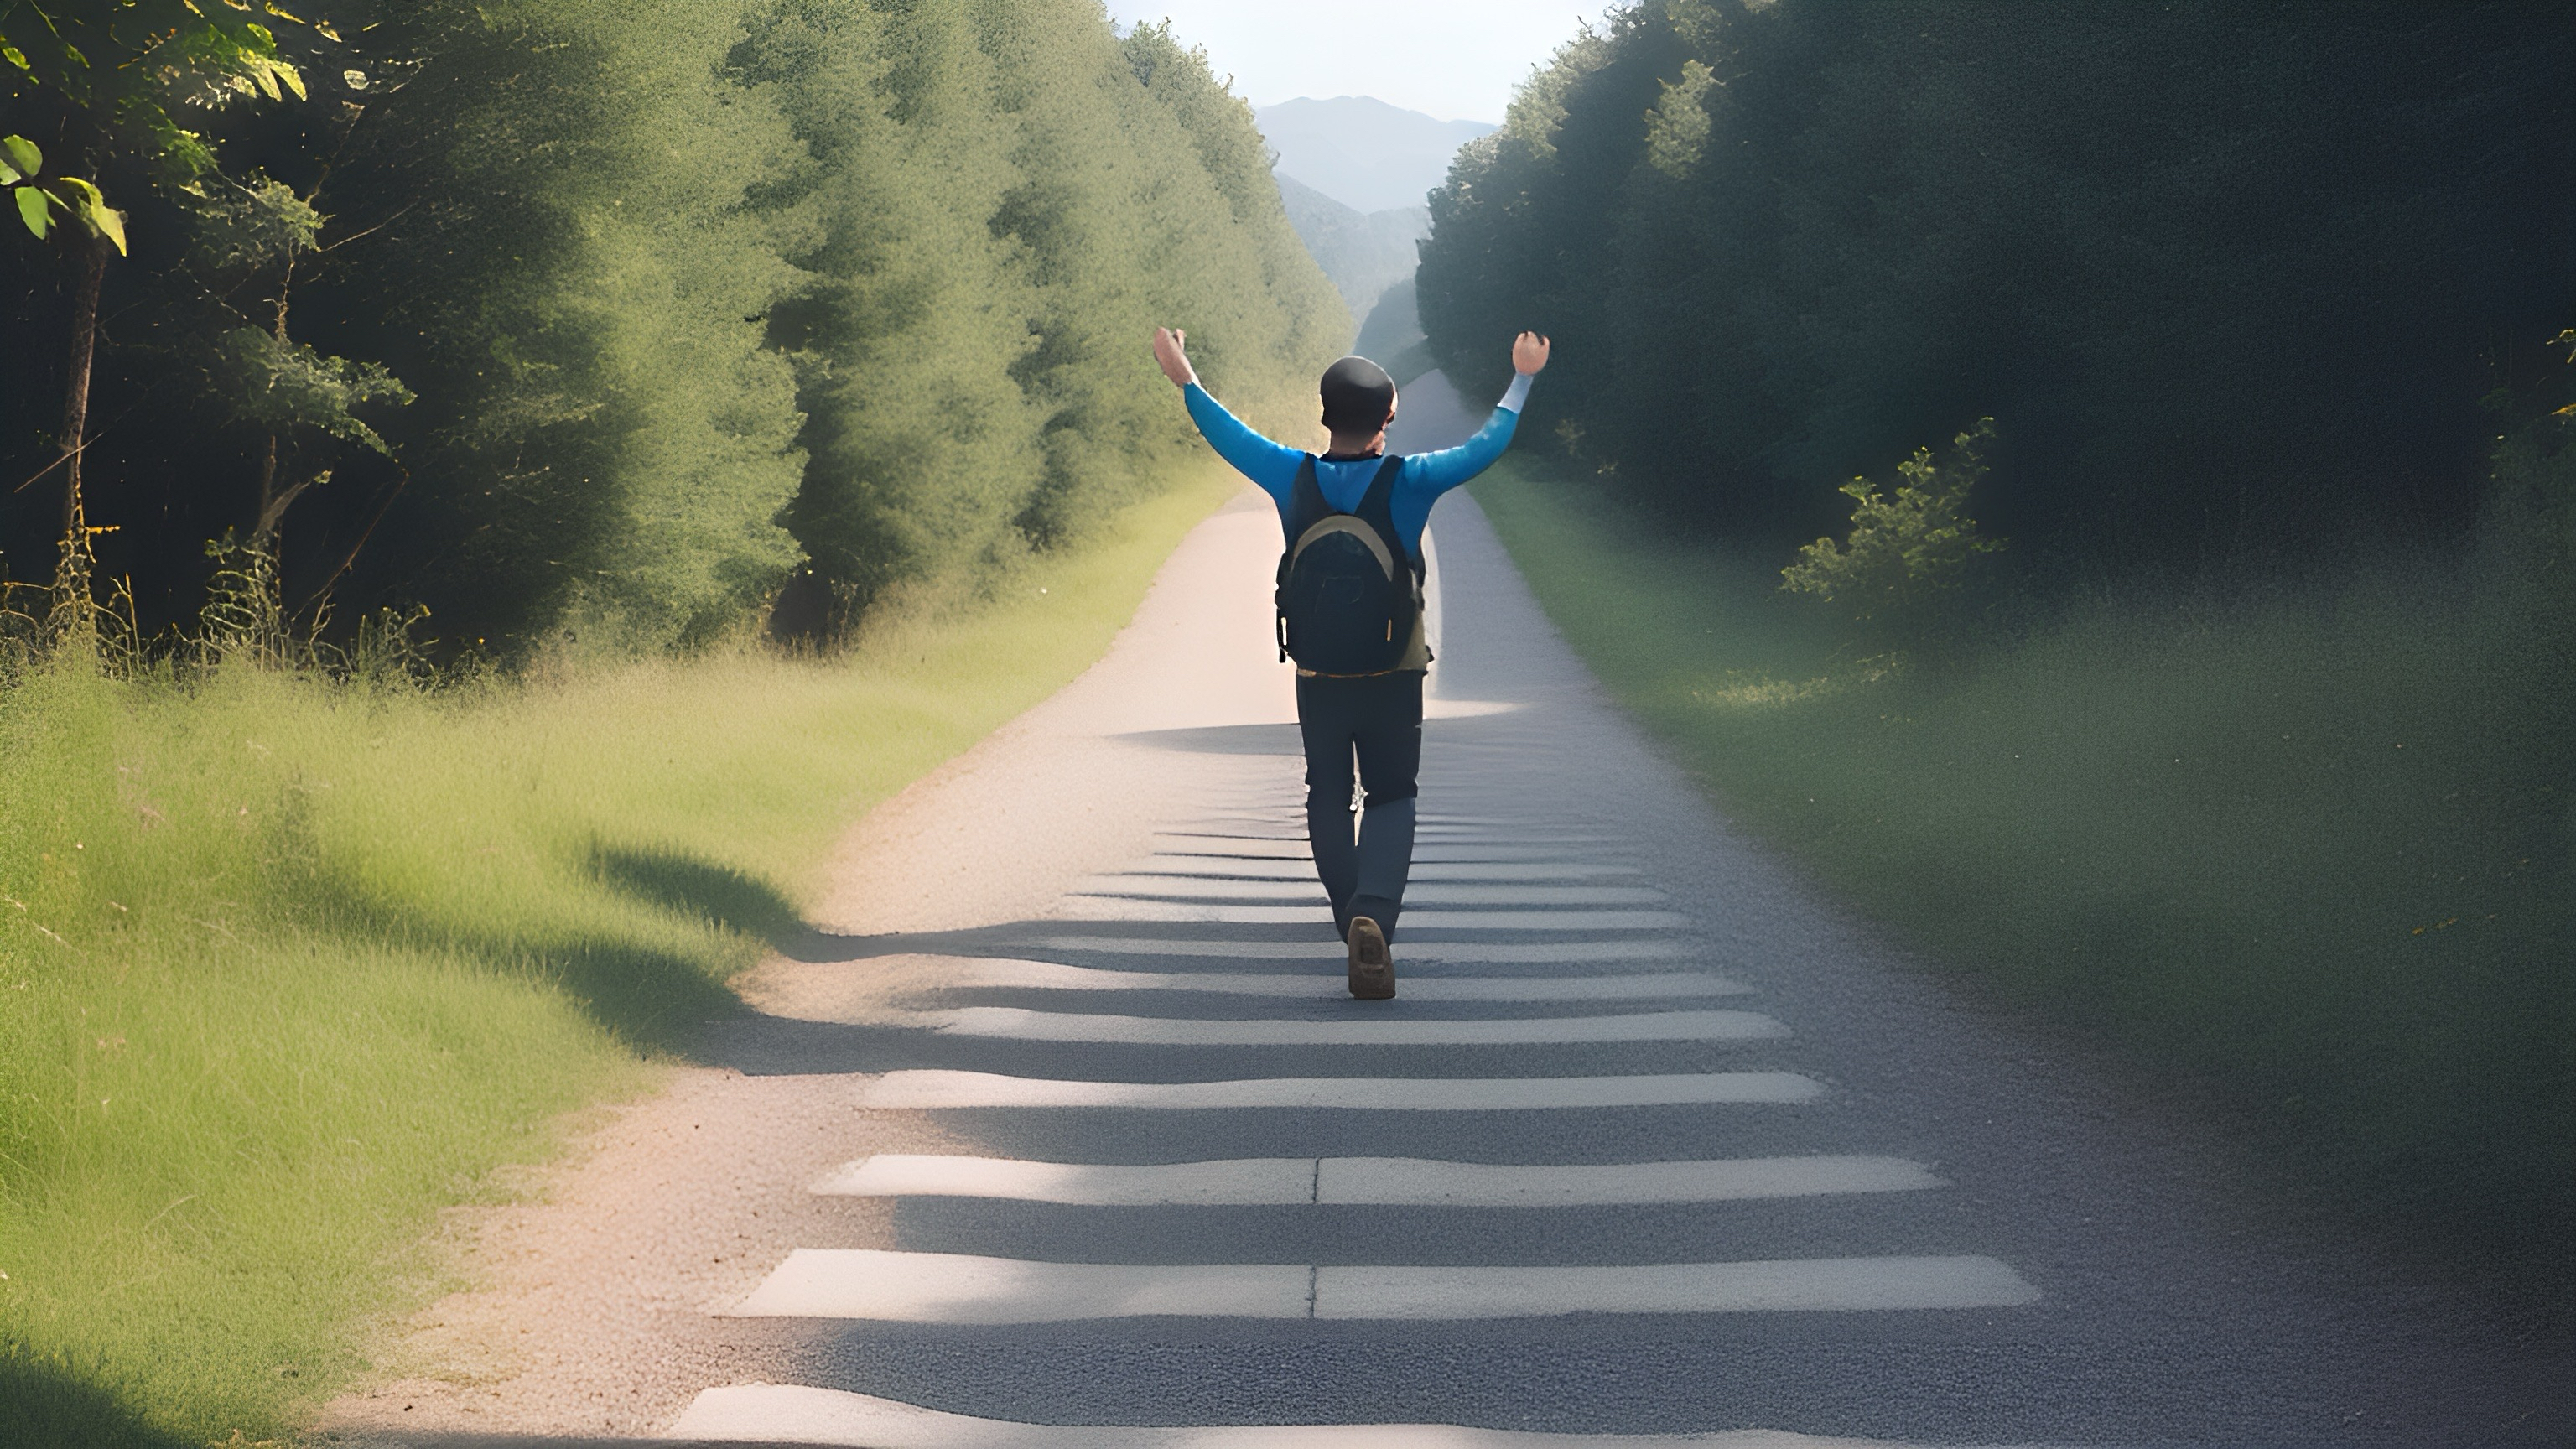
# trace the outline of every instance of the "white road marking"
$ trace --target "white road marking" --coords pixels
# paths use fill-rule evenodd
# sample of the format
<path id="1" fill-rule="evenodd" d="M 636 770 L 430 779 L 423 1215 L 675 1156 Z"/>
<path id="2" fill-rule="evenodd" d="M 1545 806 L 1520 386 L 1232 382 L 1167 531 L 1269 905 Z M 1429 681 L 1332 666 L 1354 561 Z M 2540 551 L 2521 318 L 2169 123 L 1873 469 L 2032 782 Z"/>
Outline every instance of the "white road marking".
<path id="1" fill-rule="evenodd" d="M 813 1186 L 819 1195 L 874 1197 L 927 1196 L 990 1198 L 1091 1206 L 1296 1204 L 1315 1200 L 1318 1160 L 1311 1158 L 1239 1159 L 1150 1166 L 1079 1165 L 961 1156 L 879 1154 L 847 1165 Z"/>
<path id="2" fill-rule="evenodd" d="M 1408 888 L 1405 896 L 1409 910 L 1412 906 L 1459 905 L 1542 906 L 1655 904 L 1670 899 L 1664 892 L 1650 887 L 1618 886 L 1573 886 L 1451 884 L 1436 881 Z"/>
<path id="3" fill-rule="evenodd" d="M 1069 895 L 1187 901 L 1309 901 L 1323 898 L 1322 886 L 1315 879 L 1275 880 L 1164 875 L 1092 876 L 1076 883 Z M 1463 884 L 1432 882 L 1410 886 L 1405 897 L 1413 905 L 1496 905 L 1516 907 L 1626 905 L 1652 905 L 1670 899 L 1662 891 L 1649 887 L 1578 885 Z"/>
<path id="4" fill-rule="evenodd" d="M 1648 1106 L 1806 1103 L 1823 1095 L 1823 1086 L 1810 1078 L 1785 1071 L 1583 1077 L 1451 1078 L 1288 1077 L 1167 1083 L 1048 1079 L 940 1069 L 892 1071 L 859 1087 L 857 1105 L 880 1109 L 1045 1108 L 1107 1108 L 1177 1110 L 1280 1108 L 1294 1109 L 1475 1111 L 1616 1108 Z"/>
<path id="5" fill-rule="evenodd" d="M 1270 880 L 1168 876 L 1091 876 L 1076 883 L 1070 894 L 1193 900 L 1217 899 L 1310 901 L 1323 899 L 1323 888 L 1310 870 L 1301 878 Z"/>
<path id="6" fill-rule="evenodd" d="M 1031 1323 L 1151 1316 L 1441 1321 L 1595 1313 L 1843 1312 L 2027 1306 L 2041 1295 L 2007 1265 L 1988 1257 L 1887 1257 L 1602 1266 L 1362 1266 L 1275 1264 L 1142 1265 L 1044 1262 L 968 1255 L 857 1249 L 797 1249 L 735 1310 L 733 1316 L 834 1318 L 925 1323 Z"/>
<path id="7" fill-rule="evenodd" d="M 1478 837 L 1514 843 L 1613 843 L 1614 837 L 1602 834 L 1582 823 L 1564 822 L 1537 822 L 1503 825 L 1457 823 L 1417 817 L 1417 836 Z M 1304 820 L 1302 807 L 1295 818 L 1302 831 Z"/>
<path id="8" fill-rule="evenodd" d="M 1331 924 L 1328 906 L 1272 906 L 1185 902 L 1070 893 L 1059 900 L 1052 913 L 1055 919 L 1093 921 L 1141 921 L 1214 924 Z M 1542 911 L 1477 910 L 1407 910 L 1403 923 L 1417 929 L 1551 931 L 1672 929 L 1690 925 L 1690 918 L 1677 912 L 1624 910 Z"/>
<path id="9" fill-rule="evenodd" d="M 1639 874 L 1633 866 L 1604 862 L 1539 861 L 1519 862 L 1417 862 L 1410 867 L 1410 878 L 1415 881 L 1487 881 L 1595 879 Z"/>
<path id="10" fill-rule="evenodd" d="M 1464 1206 L 1539 1207 L 1719 1201 L 1929 1189 L 1945 1184 L 1919 1164 L 1892 1157 L 1818 1156 L 1581 1165 L 1494 1165 L 1380 1157 L 1320 1159 L 1314 1189 L 1317 1203 Z"/>
<path id="11" fill-rule="evenodd" d="M 1343 1020 L 1175 1018 L 1037 1011 L 1013 1007 L 968 1007 L 904 1013 L 896 1020 L 948 1035 L 1019 1040 L 1171 1046 L 1402 1046 L 1540 1044 L 1659 1041 L 1735 1041 L 1786 1037 L 1790 1030 L 1776 1019 L 1750 1011 L 1703 1010 L 1540 1018 Z"/>
<path id="12" fill-rule="evenodd" d="M 1691 918 L 1679 912 L 1640 910 L 1554 910 L 1550 911 L 1406 909 L 1401 924 L 1410 930 L 1499 930 L 1524 931 L 1641 930 L 1684 928 L 1692 924 Z M 1398 943 L 1398 958 L 1416 948 Z"/>
<path id="13" fill-rule="evenodd" d="M 873 1197 L 926 1196 L 990 1198 L 1089 1206 L 1383 1205 L 1526 1208 L 1702 1202 L 1917 1190 L 1945 1185 L 1919 1164 L 1893 1157 L 1828 1156 L 1573 1165 L 1496 1165 L 1387 1157 L 1239 1159 L 1152 1165 L 1067 1164 L 969 1156 L 881 1154 L 846 1165 L 813 1187 L 816 1194 Z"/>
<path id="14" fill-rule="evenodd" d="M 1149 1427 L 1131 1426 L 1064 1427 L 962 1416 L 840 1390 L 760 1383 L 703 1389 L 664 1437 L 697 1441 L 828 1445 L 872 1449 L 1910 1449 L 1892 1441 L 1866 1441 L 1757 1430 L 1736 1430 L 1684 1435 L 1583 1435 L 1416 1424 Z"/>
<path id="15" fill-rule="evenodd" d="M 1433 840 L 1417 842 L 1412 859 L 1417 867 L 1427 863 L 1478 862 L 1549 862 L 1575 858 L 1616 861 L 1629 859 L 1625 848 L 1599 849 L 1571 852 L 1555 847 L 1530 843 L 1480 844 Z"/>
<path id="16" fill-rule="evenodd" d="M 1051 914 L 1058 919 L 1223 924 L 1321 924 L 1329 927 L 1332 919 L 1329 906 L 1250 906 L 1215 904 L 1187 904 L 1106 896 L 1067 895 L 1060 898 Z"/>
<path id="17" fill-rule="evenodd" d="M 1311 853 L 1306 840 L 1261 839 L 1167 832 L 1159 832 L 1153 839 L 1157 853 L 1204 854 L 1249 858 L 1292 859 L 1311 862 Z"/>
<path id="18" fill-rule="evenodd" d="M 731 1315 L 746 1317 L 818 1317 L 930 1323 L 1026 1323 L 1157 1315 L 1208 1317 L 1301 1318 L 1310 1316 L 1310 1272 L 1305 1265 L 1177 1265 L 1143 1269 L 1125 1265 L 1049 1263 L 1000 1258 L 877 1250 L 796 1249 Z"/>
<path id="19" fill-rule="evenodd" d="M 1165 854 L 1132 863 L 1123 874 L 1127 876 L 1184 876 L 1315 881 L 1316 869 L 1308 858 Z"/>
<path id="20" fill-rule="evenodd" d="M 1295 836 L 1158 833 L 1152 840 L 1157 855 L 1250 860 L 1292 860 L 1311 864 L 1311 852 L 1301 830 Z M 1565 858 L 1568 853 L 1558 843 L 1520 838 L 1484 843 L 1442 837 L 1418 838 L 1414 858 L 1416 863 L 1474 861 L 1544 861 Z M 1618 846 L 1597 837 L 1588 837 L 1577 844 Z"/>
<path id="21" fill-rule="evenodd" d="M 1400 963 L 1406 960 L 1490 964 L 1594 962 L 1683 959 L 1689 954 L 1681 942 L 1648 940 L 1530 944 L 1467 942 L 1399 942 L 1397 954 Z M 1326 942 L 1239 941 L 1060 936 L 1029 943 L 1039 949 L 1119 955 L 1161 955 L 1212 958 L 1311 960 L 1344 961 L 1346 948 Z"/>
<path id="22" fill-rule="evenodd" d="M 2007 1265 L 1987 1256 L 1816 1259 L 1597 1267 L 1322 1267 L 1318 1275 L 1314 1318 L 1449 1320 L 1581 1313 L 1691 1313 L 1777 1311 L 1865 1311 L 2016 1307 L 2038 1302 L 2040 1294 Z"/>
<path id="23" fill-rule="evenodd" d="M 1294 975 L 1235 972 L 1164 972 L 1103 969 L 1017 959 L 971 958 L 955 961 L 953 974 L 939 984 L 946 987 L 1098 991 L 1160 991 L 1329 1000 L 1346 989 L 1342 976 L 1320 972 Z M 1743 994 L 1749 987 L 1699 971 L 1553 977 L 1416 977 L 1403 983 L 1403 996 L 1416 1001 L 1556 1001 L 1666 999 Z"/>
<path id="24" fill-rule="evenodd" d="M 1411 881 L 1552 881 L 1598 879 L 1637 875 L 1635 867 L 1614 863 L 1558 861 L 1416 862 L 1410 869 Z M 1315 881 L 1316 871 L 1309 860 L 1242 857 L 1163 855 L 1136 862 L 1119 874 L 1124 879 L 1147 879 L 1164 876 L 1224 878 L 1229 879 Z"/>

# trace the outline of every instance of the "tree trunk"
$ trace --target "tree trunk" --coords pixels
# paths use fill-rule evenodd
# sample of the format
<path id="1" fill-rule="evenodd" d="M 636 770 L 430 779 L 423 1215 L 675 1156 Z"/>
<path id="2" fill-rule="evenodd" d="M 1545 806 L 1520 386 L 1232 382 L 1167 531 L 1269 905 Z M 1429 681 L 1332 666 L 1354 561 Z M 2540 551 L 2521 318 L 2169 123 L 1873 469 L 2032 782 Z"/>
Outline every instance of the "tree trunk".
<path id="1" fill-rule="evenodd" d="M 84 236 L 80 277 L 75 291 L 63 421 L 59 442 L 66 474 L 63 513 L 63 532 L 47 633 L 57 638 L 90 624 L 91 533 L 86 523 L 83 489 L 88 404 L 100 293 L 107 262 L 107 245 L 96 237 Z"/>
<path id="2" fill-rule="evenodd" d="M 257 508 L 251 542 L 253 549 L 264 549 L 276 527 L 283 509 L 277 502 L 275 485 L 279 447 L 277 435 L 272 433 L 267 435 L 258 479 Z"/>

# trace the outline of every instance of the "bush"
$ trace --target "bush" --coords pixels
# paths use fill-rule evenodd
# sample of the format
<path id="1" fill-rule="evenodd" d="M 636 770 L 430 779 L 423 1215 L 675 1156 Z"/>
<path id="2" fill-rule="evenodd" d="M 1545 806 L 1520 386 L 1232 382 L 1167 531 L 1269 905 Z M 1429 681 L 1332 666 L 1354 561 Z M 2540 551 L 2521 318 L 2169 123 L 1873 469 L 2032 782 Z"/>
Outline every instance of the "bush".
<path id="1" fill-rule="evenodd" d="M 1928 445 L 1897 466 L 1900 479 L 1891 492 L 1860 476 L 1839 489 L 1854 500 L 1849 537 L 1841 546 L 1827 536 L 1800 549 L 1800 562 L 1783 569 L 1782 590 L 1842 606 L 1850 617 L 1893 645 L 1918 649 L 1941 647 L 1962 622 L 1960 616 L 1974 593 L 1979 560 L 2003 549 L 2003 542 L 1982 537 L 1965 510 L 1969 492 L 1987 471 L 1982 450 L 1994 439 L 1993 419 L 1984 418 L 1954 438 L 1948 459 L 1937 464 Z"/>

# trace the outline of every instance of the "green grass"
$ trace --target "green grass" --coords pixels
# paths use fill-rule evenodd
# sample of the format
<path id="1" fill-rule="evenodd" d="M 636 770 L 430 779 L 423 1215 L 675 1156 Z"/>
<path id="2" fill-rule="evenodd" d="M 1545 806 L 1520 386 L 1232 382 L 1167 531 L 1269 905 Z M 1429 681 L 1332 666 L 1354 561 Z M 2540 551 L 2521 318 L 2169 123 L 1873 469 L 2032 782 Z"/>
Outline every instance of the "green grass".
<path id="1" fill-rule="evenodd" d="M 1776 592 L 1782 562 L 1674 541 L 1640 525 L 1587 486 L 1522 461 L 1488 474 L 1476 494 L 1557 624 L 1622 703 L 1663 739 L 1729 813 L 1993 998 L 2068 1022 L 2130 1053 L 2144 1082 L 2222 1104 L 2270 1183 L 2430 1246 L 2469 1249 L 2488 1262 L 2545 1259 L 2563 1283 L 2576 1220 L 2576 606 L 2564 582 L 2490 563 L 2356 565 L 2328 583 L 2078 606 L 1945 669 L 1884 672 L 1852 652 L 1812 606 Z"/>
<path id="2" fill-rule="evenodd" d="M 441 1290 L 445 1266 L 424 1244 L 438 1208 L 501 1194 L 507 1166 L 544 1161 L 585 1106 L 647 1091 L 699 1021 L 734 1008 L 724 984 L 807 899 L 830 842 L 866 809 L 1062 684 L 1098 656 L 1175 540 L 1223 495 L 1215 477 L 1133 511 L 1092 548 L 1016 572 L 988 600 L 884 625 L 847 657 L 800 661 L 752 648 L 666 663 L 571 666 L 424 697 L 240 669 L 190 688 L 54 671 L 0 689 L 0 1283 L 0 1443 L 185 1445 L 292 1433 L 317 1401 L 361 1372 L 371 1330 Z"/>

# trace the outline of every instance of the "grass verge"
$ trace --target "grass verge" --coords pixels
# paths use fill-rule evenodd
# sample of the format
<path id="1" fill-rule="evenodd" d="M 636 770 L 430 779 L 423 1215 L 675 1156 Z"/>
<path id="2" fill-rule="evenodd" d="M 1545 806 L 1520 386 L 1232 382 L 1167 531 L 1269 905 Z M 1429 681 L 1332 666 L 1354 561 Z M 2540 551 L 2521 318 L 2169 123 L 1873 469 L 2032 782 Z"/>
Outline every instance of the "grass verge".
<path id="1" fill-rule="evenodd" d="M 1213 476 L 1131 512 L 1087 550 L 1023 568 L 984 602 L 884 625 L 847 657 L 802 661 L 750 650 L 684 661 L 569 668 L 423 696 L 237 669 L 195 688 L 55 671 L 0 690 L 0 1284 L 0 1444 L 183 1445 L 277 1438 L 359 1370 L 366 1325 L 427 1300 L 441 1271 L 420 1246 L 438 1208 L 491 1195 L 501 1167 L 544 1160 L 577 1107 L 644 1091 L 693 1025 L 734 1005 L 722 983 L 792 919 L 833 839 L 869 807 L 1069 680 L 1102 652 L 1177 539 L 1227 493 Z"/>
<path id="2" fill-rule="evenodd" d="M 2576 1230 L 2576 707 L 2576 611 L 2565 583 L 2489 562 L 2386 564 L 2320 583 L 2213 597 L 2084 605 L 1944 670 L 1889 672 L 1847 659 L 1825 621 L 1776 591 L 1782 562 L 1672 541 L 1540 462 L 1515 460 L 1485 476 L 1475 493 L 1554 621 L 1612 691 L 1739 821 L 1781 845 L 1831 887 L 1990 990 L 2119 1044 L 2155 1078 L 2215 1091 L 2288 1188 L 2408 1235 L 2566 1282 Z"/>

